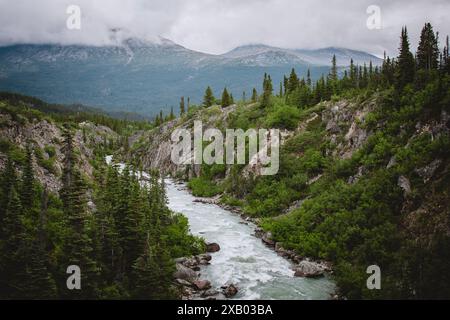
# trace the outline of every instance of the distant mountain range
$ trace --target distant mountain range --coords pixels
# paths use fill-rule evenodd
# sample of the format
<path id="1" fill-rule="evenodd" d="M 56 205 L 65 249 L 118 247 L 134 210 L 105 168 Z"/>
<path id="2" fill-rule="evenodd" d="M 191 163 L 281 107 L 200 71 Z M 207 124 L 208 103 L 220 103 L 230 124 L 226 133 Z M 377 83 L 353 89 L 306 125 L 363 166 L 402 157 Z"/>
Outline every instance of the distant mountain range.
<path id="1" fill-rule="evenodd" d="M 332 47 L 317 50 L 285 49 L 262 45 L 244 45 L 222 55 L 213 55 L 190 50 L 167 39 L 153 42 L 132 38 L 128 38 L 109 45 L 100 47 L 73 45 L 45 45 L 25 44 L 0 47 L 0 90 L 16 92 L 34 96 L 50 102 L 71 104 L 78 103 L 96 107 L 115 112 L 133 112 L 148 116 L 154 115 L 162 109 L 167 113 L 172 106 L 177 112 L 179 97 L 188 95 L 193 103 L 200 103 L 205 87 L 210 85 L 218 97 L 225 86 L 234 94 L 235 98 L 240 98 L 245 90 L 249 97 L 252 87 L 260 88 L 264 72 L 271 74 L 276 88 L 283 74 L 288 74 L 293 67 L 302 76 L 310 68 L 313 80 L 329 72 L 331 57 L 335 54 L 339 65 L 343 67 L 348 66 L 351 58 L 359 64 L 372 62 L 376 65 L 381 63 L 380 59 L 373 55 L 364 52 Z"/>

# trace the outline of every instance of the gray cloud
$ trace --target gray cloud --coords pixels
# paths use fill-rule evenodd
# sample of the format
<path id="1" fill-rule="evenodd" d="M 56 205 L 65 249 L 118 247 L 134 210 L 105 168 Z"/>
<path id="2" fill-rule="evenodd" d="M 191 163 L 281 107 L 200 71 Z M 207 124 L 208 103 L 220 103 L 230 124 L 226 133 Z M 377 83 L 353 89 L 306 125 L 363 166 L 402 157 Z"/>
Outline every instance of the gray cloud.
<path id="1" fill-rule="evenodd" d="M 294 48 L 315 48 L 329 46 L 336 46 L 364 50 L 380 55 L 386 50 L 391 55 L 396 53 L 400 30 L 403 25 L 408 25 L 414 48 L 424 21 L 430 21 L 443 36 L 450 32 L 450 20 L 445 17 L 450 11 L 450 0 L 399 0 L 395 1 L 383 0 L 249 0 L 245 1 L 239 0 L 131 0 L 127 1 L 115 0 L 0 0 L 0 45 L 16 43 L 49 43 L 102 45 L 110 42 L 110 28 L 124 28 L 129 35 L 155 40 L 159 35 L 166 37 L 191 49 L 212 53 L 222 53 L 242 44 L 255 43 L 263 43 L 276 46 Z M 71 4 L 80 5 L 82 12 L 82 29 L 78 31 L 66 29 L 66 7 Z M 378 30 L 370 30 L 366 27 L 367 7 L 372 4 L 381 7 L 382 28 Z"/>

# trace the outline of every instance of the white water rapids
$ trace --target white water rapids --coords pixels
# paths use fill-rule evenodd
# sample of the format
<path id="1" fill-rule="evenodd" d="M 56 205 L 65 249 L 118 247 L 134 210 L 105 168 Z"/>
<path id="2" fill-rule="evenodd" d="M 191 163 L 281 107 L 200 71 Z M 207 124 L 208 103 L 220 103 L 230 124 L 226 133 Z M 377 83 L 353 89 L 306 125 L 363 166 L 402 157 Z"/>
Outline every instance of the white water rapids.
<path id="1" fill-rule="evenodd" d="M 334 283 L 326 277 L 318 279 L 311 279 L 295 277 L 292 265 L 289 261 L 277 255 L 275 251 L 265 246 L 260 239 L 253 236 L 256 226 L 251 223 L 244 224 L 241 217 L 216 205 L 194 202 L 196 198 L 187 191 L 185 185 L 176 183 L 172 180 L 168 179 L 166 183 L 169 208 L 186 216 L 189 221 L 191 233 L 203 237 L 206 242 L 214 242 L 220 244 L 221 250 L 211 254 L 212 258 L 210 265 L 201 267 L 201 278 L 209 280 L 215 290 L 227 283 L 232 283 L 238 287 L 239 291 L 234 299 L 320 299 L 329 299 L 336 288 Z M 112 156 L 106 156 L 107 164 L 112 164 Z M 124 164 L 118 163 L 119 170 L 124 168 Z M 147 176 L 144 172 L 142 176 Z"/>

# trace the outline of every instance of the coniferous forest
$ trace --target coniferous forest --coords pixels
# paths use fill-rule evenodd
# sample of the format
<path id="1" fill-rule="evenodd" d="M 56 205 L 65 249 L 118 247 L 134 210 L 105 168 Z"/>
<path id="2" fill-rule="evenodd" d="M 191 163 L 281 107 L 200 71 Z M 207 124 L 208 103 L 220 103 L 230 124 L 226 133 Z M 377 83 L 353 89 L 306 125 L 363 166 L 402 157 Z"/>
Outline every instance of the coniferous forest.
<path id="1" fill-rule="evenodd" d="M 13 141 L 6 136 L 0 138 L 0 151 L 3 158 L 0 176 L 0 299 L 177 299 L 181 296 L 173 281 L 177 258 L 193 256 L 205 252 L 204 239 L 191 235 L 187 217 L 169 210 L 164 177 L 171 173 L 146 166 L 143 160 L 148 147 L 144 132 L 157 133 L 168 125 L 175 127 L 199 115 L 208 119 L 228 108 L 234 108 L 227 120 L 228 127 L 244 129 L 265 127 L 278 128 L 291 133 L 281 148 L 279 173 L 272 176 L 245 174 L 243 165 L 203 165 L 200 172 L 184 178 L 195 197 L 221 196 L 221 204 L 235 207 L 256 221 L 265 232 L 270 232 L 273 241 L 303 257 L 329 261 L 333 267 L 331 277 L 336 283 L 340 297 L 351 299 L 450 299 L 450 61 L 448 36 L 442 45 L 431 23 L 423 26 L 417 49 L 413 51 L 406 26 L 401 31 L 397 57 L 385 56 L 382 65 L 357 65 L 351 60 L 348 67 L 339 67 L 334 55 L 329 73 L 314 81 L 309 72 L 303 78 L 293 69 L 277 87 L 268 73 L 263 75 L 262 90 L 254 89 L 235 101 L 230 89 L 224 88 L 218 100 L 208 85 L 201 105 L 195 105 L 183 96 L 180 100 L 180 115 L 159 113 L 152 122 L 114 119 L 91 111 L 68 111 L 29 97 L 6 93 L 0 95 L 1 129 L 8 132 L 42 123 L 61 136 L 51 138 L 45 147 L 31 137 Z M 367 265 L 382 265 L 383 290 L 370 290 L 366 287 Z M 82 290 L 67 290 L 67 266 L 78 265 L 82 271 Z M 128 164 L 123 168 L 105 163 L 105 157 L 112 154 Z M 351 108 L 347 117 L 334 117 L 332 106 Z M 347 139 L 345 134 L 365 131 L 363 138 Z M 57 177 L 57 186 L 45 184 L 45 176 Z M 143 170 L 150 176 L 141 180 Z M 85 123 L 94 123 L 94 130 Z M 292 203 L 302 204 L 292 209 Z"/>

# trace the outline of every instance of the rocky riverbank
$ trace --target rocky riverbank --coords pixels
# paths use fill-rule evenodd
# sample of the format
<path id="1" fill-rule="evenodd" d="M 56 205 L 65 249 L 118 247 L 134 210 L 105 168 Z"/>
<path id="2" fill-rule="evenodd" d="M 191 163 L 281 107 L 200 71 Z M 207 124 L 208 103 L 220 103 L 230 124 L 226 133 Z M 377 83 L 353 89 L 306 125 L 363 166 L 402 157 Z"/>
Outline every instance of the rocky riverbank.
<path id="1" fill-rule="evenodd" d="M 211 198 L 206 198 L 200 197 L 196 198 L 195 202 L 217 205 L 224 209 L 239 215 L 245 224 L 252 223 L 256 225 L 254 236 L 260 239 L 267 246 L 273 249 L 277 254 L 293 263 L 294 276 L 298 277 L 315 278 L 325 276 L 325 274 L 332 274 L 333 270 L 331 262 L 320 260 L 313 260 L 309 258 L 298 255 L 295 251 L 283 248 L 281 243 L 274 241 L 271 233 L 265 231 L 259 227 L 260 221 L 259 219 L 250 217 L 244 214 L 240 208 L 225 204 L 220 201 L 221 197 L 219 195 Z"/>
<path id="2" fill-rule="evenodd" d="M 212 258 L 210 254 L 206 253 L 194 256 L 175 259 L 176 265 L 176 271 L 174 274 L 174 282 L 180 291 L 180 295 L 183 300 L 214 300 L 218 299 L 222 300 L 232 297 L 238 293 L 238 289 L 234 284 L 230 283 L 223 284 L 220 288 L 212 288 L 210 280 L 200 278 L 201 274 L 200 271 L 202 266 L 209 265 Z M 207 244 L 207 251 L 214 252 L 220 250 L 220 246 L 215 243 Z"/>

